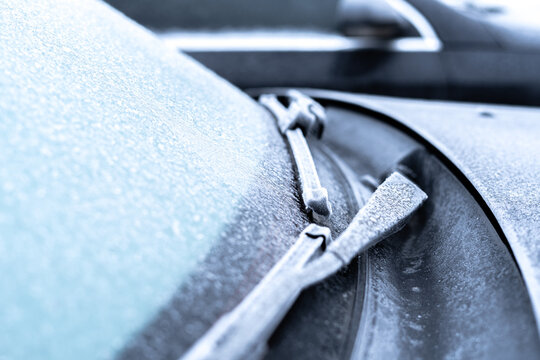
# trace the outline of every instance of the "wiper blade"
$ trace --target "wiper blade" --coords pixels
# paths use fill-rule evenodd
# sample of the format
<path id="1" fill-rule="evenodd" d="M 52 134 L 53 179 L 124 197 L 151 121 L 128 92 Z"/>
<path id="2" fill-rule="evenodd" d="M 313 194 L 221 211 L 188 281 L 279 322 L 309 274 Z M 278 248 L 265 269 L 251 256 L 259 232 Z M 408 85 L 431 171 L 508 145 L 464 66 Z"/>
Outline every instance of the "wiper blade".
<path id="1" fill-rule="evenodd" d="M 353 219 L 348 227 L 335 241 L 331 240 L 330 230 L 326 227 L 311 224 L 303 231 L 295 244 L 240 304 L 236 308 L 219 319 L 209 331 L 194 344 L 182 358 L 184 360 L 257 358 L 262 356 L 268 339 L 303 289 L 335 273 L 359 254 L 401 228 L 427 198 L 426 194 L 417 186 L 399 173 L 394 173 L 379 186 L 364 206 Z"/>
<path id="2" fill-rule="evenodd" d="M 283 106 L 276 96 L 272 94 L 260 95 L 259 102 L 271 112 L 276 119 L 280 131 L 286 138 L 289 145 L 295 162 L 302 191 L 302 199 L 307 209 L 312 212 L 315 220 L 321 220 L 330 216 L 332 211 L 328 196 L 327 189 L 321 186 L 317 171 L 305 137 L 311 134 L 321 138 L 326 120 L 326 116 L 324 108 L 314 100 L 295 90 L 288 90 L 287 95 L 289 102 L 288 107 Z"/>

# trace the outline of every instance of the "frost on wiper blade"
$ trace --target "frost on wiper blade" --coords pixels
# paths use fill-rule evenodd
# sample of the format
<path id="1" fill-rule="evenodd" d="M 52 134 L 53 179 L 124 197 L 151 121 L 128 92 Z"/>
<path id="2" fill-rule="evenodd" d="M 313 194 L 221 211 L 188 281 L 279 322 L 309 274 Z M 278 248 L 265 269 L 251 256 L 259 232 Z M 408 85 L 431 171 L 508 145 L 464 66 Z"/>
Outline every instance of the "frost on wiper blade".
<path id="1" fill-rule="evenodd" d="M 311 212 L 316 221 L 324 219 L 330 216 L 332 212 L 331 205 L 329 201 L 327 189 L 321 186 L 317 171 L 308 145 L 305 137 L 311 134 L 321 138 L 326 120 L 326 116 L 324 108 L 311 98 L 295 90 L 288 90 L 287 95 L 289 102 L 287 109 L 282 105 L 275 95 L 271 94 L 260 95 L 259 102 L 270 111 L 275 118 L 279 129 L 288 142 L 295 163 L 302 192 L 302 199 L 307 210 Z"/>
<path id="2" fill-rule="evenodd" d="M 234 309 L 225 315 L 184 355 L 183 360 L 207 359 L 234 359 L 257 358 L 263 355 L 268 338 L 285 315 L 303 289 L 333 274 L 359 254 L 402 227 L 410 216 L 427 199 L 427 195 L 417 186 L 399 173 L 394 173 L 380 185 L 365 205 L 352 220 L 348 228 L 332 243 L 329 228 L 311 224 L 303 231 L 296 243 L 241 303 Z"/>

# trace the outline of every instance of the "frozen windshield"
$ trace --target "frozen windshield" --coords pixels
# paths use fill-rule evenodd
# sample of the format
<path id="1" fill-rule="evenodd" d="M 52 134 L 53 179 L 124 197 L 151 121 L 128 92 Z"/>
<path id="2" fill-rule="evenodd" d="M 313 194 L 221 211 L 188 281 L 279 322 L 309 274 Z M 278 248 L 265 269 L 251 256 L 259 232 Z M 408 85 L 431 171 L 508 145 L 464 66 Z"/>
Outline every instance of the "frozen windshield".
<path id="1" fill-rule="evenodd" d="M 74 6 L 70 2 L 40 1 L 2 5 L 0 12 L 0 284 L 0 324 L 4 330 L 0 340 L 0 359 L 82 359 L 111 358 L 137 330 L 144 326 L 214 246 L 225 225 L 234 222 L 235 208 L 251 184 L 261 182 L 258 176 L 271 139 L 278 139 L 272 119 L 248 97 L 187 58 L 165 48 L 149 33 L 99 3 L 83 1 Z"/>

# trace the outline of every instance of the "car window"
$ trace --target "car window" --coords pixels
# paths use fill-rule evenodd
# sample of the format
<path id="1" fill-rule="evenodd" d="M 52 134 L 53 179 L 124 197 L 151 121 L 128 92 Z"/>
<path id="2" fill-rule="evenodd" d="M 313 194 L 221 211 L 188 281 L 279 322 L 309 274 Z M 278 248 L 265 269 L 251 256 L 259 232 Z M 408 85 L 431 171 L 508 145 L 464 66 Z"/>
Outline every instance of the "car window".
<path id="1" fill-rule="evenodd" d="M 271 216 L 289 229 L 298 211 L 293 205 L 290 160 L 272 118 L 251 99 L 190 59 L 164 47 L 159 40 L 100 3 L 83 1 L 77 8 L 68 3 L 49 1 L 9 7 L 0 26 L 0 233 L 0 323 L 5 332 L 0 339 L 0 357 L 8 359 L 88 359 L 112 357 L 166 305 L 224 236 L 224 232 L 238 223 L 239 207 L 247 202 L 251 206 L 250 221 L 257 222 Z M 255 234 L 243 231 L 241 244 L 248 250 Z M 281 205 L 266 206 L 276 195 Z M 268 244 L 270 254 L 278 246 Z M 244 274 L 238 269 L 236 279 Z"/>

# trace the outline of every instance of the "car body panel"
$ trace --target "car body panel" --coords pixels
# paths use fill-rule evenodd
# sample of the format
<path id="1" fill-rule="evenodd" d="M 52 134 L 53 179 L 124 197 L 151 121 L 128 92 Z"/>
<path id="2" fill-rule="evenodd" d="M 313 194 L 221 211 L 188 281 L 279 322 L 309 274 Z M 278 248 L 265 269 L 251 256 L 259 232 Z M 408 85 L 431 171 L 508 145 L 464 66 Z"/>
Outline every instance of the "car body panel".
<path id="1" fill-rule="evenodd" d="M 421 137 L 444 155 L 465 177 L 473 187 L 469 190 L 477 191 L 500 226 L 517 262 L 529 291 L 538 322 L 540 325 L 540 195 L 540 165 L 539 161 L 540 149 L 540 110 L 528 107 L 486 105 L 433 101 L 412 100 L 324 91 L 311 91 L 311 95 L 321 98 L 348 102 L 384 115 L 400 123 Z"/>

